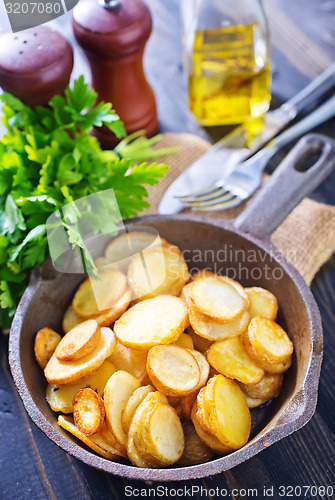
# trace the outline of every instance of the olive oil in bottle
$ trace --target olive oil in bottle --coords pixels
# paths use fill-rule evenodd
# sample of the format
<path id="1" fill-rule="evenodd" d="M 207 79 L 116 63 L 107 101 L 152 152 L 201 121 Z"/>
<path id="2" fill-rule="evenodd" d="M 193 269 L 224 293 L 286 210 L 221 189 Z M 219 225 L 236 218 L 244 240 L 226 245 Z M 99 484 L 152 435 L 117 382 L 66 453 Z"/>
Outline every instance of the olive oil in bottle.
<path id="1" fill-rule="evenodd" d="M 263 114 L 268 110 L 271 98 L 270 89 L 271 77 L 268 53 L 259 25 L 255 24 L 235 25 L 226 27 L 204 30 L 197 30 L 194 35 L 193 49 L 190 59 L 190 68 L 188 78 L 189 107 L 201 125 L 206 126 L 233 124 L 241 123 L 251 116 L 257 117 Z"/>

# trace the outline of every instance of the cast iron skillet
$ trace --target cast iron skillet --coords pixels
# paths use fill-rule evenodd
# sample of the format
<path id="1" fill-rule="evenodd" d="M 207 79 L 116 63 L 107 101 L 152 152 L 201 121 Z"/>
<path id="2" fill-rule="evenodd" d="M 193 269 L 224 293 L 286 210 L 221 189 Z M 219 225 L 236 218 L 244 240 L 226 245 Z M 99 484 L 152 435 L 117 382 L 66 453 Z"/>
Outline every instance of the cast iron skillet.
<path id="1" fill-rule="evenodd" d="M 177 245 L 184 251 L 190 268 L 205 267 L 218 271 L 217 263 L 224 275 L 226 270 L 230 276 L 236 271 L 244 286 L 257 285 L 270 290 L 278 299 L 280 311 L 278 321 L 289 333 L 295 348 L 292 368 L 287 372 L 283 389 L 279 397 L 266 407 L 252 410 L 253 427 L 250 441 L 243 448 L 228 455 L 204 464 L 189 467 L 161 469 L 142 469 L 132 466 L 129 462 L 115 463 L 98 456 L 58 426 L 57 416 L 49 407 L 45 399 L 46 382 L 43 373 L 34 359 L 33 340 L 38 329 L 45 326 L 61 330 L 61 318 L 83 276 L 75 275 L 60 275 L 48 280 L 35 274 L 19 305 L 11 329 L 9 347 L 9 361 L 15 383 L 28 413 L 36 425 L 57 445 L 75 457 L 96 468 L 131 479 L 166 481 L 206 477 L 229 469 L 241 463 L 275 442 L 297 430 L 307 423 L 315 411 L 322 356 L 323 339 L 320 314 L 312 294 L 302 278 L 270 242 L 269 235 L 301 200 L 316 188 L 329 174 L 335 166 L 335 142 L 320 135 L 310 134 L 301 140 L 261 191 L 242 214 L 234 221 L 221 221 L 189 216 L 150 216 L 131 220 L 129 224 L 136 227 L 147 226 L 154 228 L 167 240 Z M 316 152 L 321 155 L 318 161 L 306 171 L 301 171 L 307 156 Z M 221 255 L 220 262 L 213 262 L 213 255 Z M 223 248 L 229 261 L 221 261 Z M 234 259 L 234 250 L 238 251 L 238 260 Z M 199 254 L 203 260 L 199 267 Z"/>

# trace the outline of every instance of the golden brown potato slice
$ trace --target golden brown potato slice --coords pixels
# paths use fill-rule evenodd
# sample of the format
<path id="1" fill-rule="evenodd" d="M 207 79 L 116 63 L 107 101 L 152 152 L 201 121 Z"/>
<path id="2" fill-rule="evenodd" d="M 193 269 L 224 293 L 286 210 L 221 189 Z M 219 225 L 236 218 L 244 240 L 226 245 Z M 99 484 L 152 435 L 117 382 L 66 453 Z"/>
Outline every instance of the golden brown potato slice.
<path id="1" fill-rule="evenodd" d="M 122 413 L 122 417 L 121 419 L 122 423 L 122 427 L 125 433 L 128 434 L 132 419 L 134 415 L 137 408 L 149 393 L 154 392 L 155 388 L 150 385 L 142 386 L 135 390 L 131 397 L 129 399 Z"/>
<path id="2" fill-rule="evenodd" d="M 113 307 L 98 315 L 93 317 L 98 323 L 100 327 L 109 326 L 115 321 L 124 313 L 128 306 L 130 302 L 131 298 L 131 292 L 128 288 L 121 298 Z M 75 314 L 73 310 L 72 303 L 66 311 L 62 323 L 63 331 L 67 333 L 75 326 L 85 321 L 85 319 Z"/>
<path id="3" fill-rule="evenodd" d="M 239 384 L 241 388 L 245 395 L 255 399 L 262 399 L 266 401 L 275 398 L 279 395 L 282 386 L 283 380 L 283 374 L 273 374 L 265 372 L 263 379 L 258 383 L 247 385 L 241 383 Z"/>
<path id="4" fill-rule="evenodd" d="M 149 393 L 137 408 L 134 415 L 130 426 L 128 435 L 127 452 L 129 458 L 133 464 L 139 467 L 146 468 L 154 468 L 158 466 L 157 461 L 150 459 L 145 459 L 136 447 L 135 440 L 141 432 L 143 427 L 144 416 L 147 412 L 149 408 L 158 401 L 167 402 L 166 397 L 157 391 L 153 392 L 154 393 Z"/>
<path id="5" fill-rule="evenodd" d="M 190 289 L 192 285 L 192 283 L 187 283 L 189 284 L 184 285 L 179 296 L 185 303 L 188 308 L 189 306 L 190 301 L 191 303 Z"/>
<path id="6" fill-rule="evenodd" d="M 212 432 L 225 446 L 236 449 L 241 448 L 248 440 L 250 434 L 251 424 L 250 412 L 244 395 L 237 383 L 232 380 L 227 378 L 220 374 L 214 377 L 215 381 L 210 390 L 206 391 L 204 400 L 205 410 L 208 416 Z"/>
<path id="7" fill-rule="evenodd" d="M 195 430 L 199 437 L 204 443 L 206 445 L 218 454 L 221 455 L 225 455 L 229 453 L 233 450 L 221 443 L 215 436 L 208 433 L 203 429 L 199 422 L 197 415 L 197 402 L 195 402 L 192 410 L 191 417 L 193 423 L 195 428 Z"/>
<path id="8" fill-rule="evenodd" d="M 149 352 L 147 359 L 147 371 L 151 381 L 156 388 L 165 395 L 174 396 L 185 396 L 196 390 L 200 381 L 200 369 L 196 359 L 189 350 L 176 345 L 161 345 L 153 347 Z"/>
<path id="9" fill-rule="evenodd" d="M 126 451 L 123 446 L 119 444 L 111 430 L 109 428 L 107 424 L 106 419 L 105 422 L 101 430 L 96 434 L 93 436 L 101 435 L 101 436 L 108 446 L 110 446 L 116 450 L 120 456 L 127 457 L 127 455 Z M 105 449 L 104 445 L 102 447 Z"/>
<path id="10" fill-rule="evenodd" d="M 209 318 L 201 314 L 193 304 L 190 304 L 189 311 L 189 318 L 191 326 L 197 335 L 211 341 L 224 340 L 225 338 L 234 337 L 240 335 L 247 327 L 250 319 L 248 310 L 244 311 L 241 316 L 229 323 L 224 324 Z"/>
<path id="11" fill-rule="evenodd" d="M 206 355 L 207 352 L 210 346 L 212 345 L 213 341 L 208 340 L 196 334 L 192 327 L 188 327 L 186 331 L 190 335 L 192 339 L 194 344 L 194 348 L 203 354 Z"/>
<path id="12" fill-rule="evenodd" d="M 147 414 L 145 419 L 145 423 L 142 427 L 139 434 L 135 438 L 135 444 L 141 455 L 155 461 L 163 465 L 171 465 L 178 461 L 182 455 L 184 447 L 184 436 L 181 423 L 174 409 L 168 404 L 161 402 L 157 402 Z"/>
<path id="13" fill-rule="evenodd" d="M 210 277 L 207 276 L 194 281 L 190 289 L 190 295 L 194 305 L 202 315 L 222 323 L 230 323 L 240 317 L 249 305 L 249 301 L 243 287 L 238 283 L 226 277 L 218 277 L 220 276 Z"/>
<path id="14" fill-rule="evenodd" d="M 291 367 L 292 363 L 292 358 L 291 356 L 288 360 L 282 363 L 276 364 L 272 364 L 268 366 L 267 370 L 269 373 L 276 374 L 281 374 L 283 373 Z"/>
<path id="15" fill-rule="evenodd" d="M 213 434 L 209 417 L 211 417 L 209 413 L 205 408 L 205 400 L 206 394 L 211 388 L 215 381 L 211 379 L 206 387 L 202 388 L 199 392 L 196 399 L 197 405 L 197 417 L 200 424 L 204 431 L 209 434 Z"/>
<path id="16" fill-rule="evenodd" d="M 210 366 L 205 357 L 203 354 L 196 350 L 190 349 L 190 351 L 195 358 L 199 366 L 200 372 L 200 379 L 197 387 L 196 390 L 197 391 L 203 387 L 206 383 L 208 379 L 210 370 Z"/>
<path id="17" fill-rule="evenodd" d="M 231 338 L 216 342 L 209 348 L 207 355 L 208 362 L 220 373 L 232 379 L 235 379 L 246 384 L 256 384 L 261 381 L 264 376 L 264 370 L 258 366 L 254 360 L 249 355 L 240 336 Z"/>
<path id="18" fill-rule="evenodd" d="M 248 397 L 250 396 L 245 395 L 248 408 L 250 409 L 258 407 L 262 405 L 268 401 L 266 400 L 254 398 Z"/>
<path id="19" fill-rule="evenodd" d="M 73 309 L 72 304 L 70 304 L 67 309 L 63 317 L 62 323 L 62 327 L 65 334 L 67 333 L 73 328 L 79 324 L 85 321 L 85 318 L 83 318 L 77 315 L 76 314 Z"/>
<path id="20" fill-rule="evenodd" d="M 250 303 L 250 311 L 249 311 L 251 319 L 257 316 L 262 316 L 272 320 L 275 320 L 278 310 L 278 303 L 276 297 L 272 293 L 267 290 L 260 287 L 254 287 L 250 288 L 245 288 L 245 291 L 249 299 Z"/>
<path id="21" fill-rule="evenodd" d="M 120 235 L 111 241 L 107 246 L 105 250 L 105 257 L 109 262 L 113 262 L 122 272 L 126 273 L 129 265 L 133 257 L 137 254 L 148 248 L 151 248 L 157 246 L 168 245 L 167 241 L 159 236 L 150 233 L 144 232 L 131 231 Z"/>
<path id="22" fill-rule="evenodd" d="M 104 392 L 104 401 L 106 413 L 106 420 L 108 426 L 121 446 L 123 446 L 126 450 L 127 444 L 127 436 L 122 427 L 122 413 L 129 399 L 135 390 L 139 388 L 140 384 L 138 380 L 127 372 L 120 369 L 111 376 L 106 385 Z"/>
<path id="23" fill-rule="evenodd" d="M 196 432 L 193 423 L 189 421 L 184 421 L 182 424 L 185 440 L 185 444 L 183 454 L 179 461 L 178 460 L 178 465 L 189 466 L 204 463 L 210 460 L 214 457 L 214 453 L 212 449 L 207 446 L 200 438 Z"/>
<path id="24" fill-rule="evenodd" d="M 122 457 L 126 458 L 127 457 L 125 452 L 120 451 L 118 448 L 113 446 L 110 442 L 106 441 L 102 432 L 103 431 L 100 431 L 90 436 L 89 435 L 89 439 L 95 444 L 104 450 L 118 456 L 118 457 Z"/>
<path id="25" fill-rule="evenodd" d="M 62 337 L 58 333 L 53 330 L 46 327 L 39 330 L 36 335 L 34 345 L 34 350 L 36 359 L 40 367 L 44 369 L 55 350 Z"/>
<path id="26" fill-rule="evenodd" d="M 182 333 L 175 343 L 175 345 L 177 345 L 181 347 L 186 348 L 193 350 L 194 348 L 194 346 L 193 341 L 191 336 L 185 333 Z"/>
<path id="27" fill-rule="evenodd" d="M 119 301 L 126 291 L 127 287 L 127 279 L 125 275 L 119 271 L 114 269 L 112 269 L 103 273 L 99 273 L 99 279 L 89 278 L 84 281 L 79 287 L 74 296 L 72 303 L 74 312 L 79 316 L 85 318 L 90 318 L 99 315 L 114 306 Z"/>
<path id="28" fill-rule="evenodd" d="M 78 391 L 73 400 L 73 415 L 75 426 L 84 434 L 88 436 L 94 434 L 100 430 L 104 424 L 105 414 L 104 404 L 103 401 L 97 393 L 90 388 L 85 388 Z"/>
<path id="29" fill-rule="evenodd" d="M 114 329 L 116 336 L 120 343 L 128 347 L 143 350 L 148 350 L 155 345 L 175 342 L 184 330 L 188 315 L 186 306 L 182 300 L 177 297 L 164 295 L 143 301 L 132 307 L 121 316 L 122 317 L 115 322 Z"/>
<path id="30" fill-rule="evenodd" d="M 85 387 L 89 387 L 98 393 L 101 398 L 103 395 L 105 386 L 111 375 L 115 372 L 115 368 L 111 362 L 106 359 L 96 371 L 80 380 L 74 385 L 60 385 L 48 384 L 46 392 L 46 399 L 53 411 L 65 413 L 72 413 L 72 407 L 73 399 L 77 392 Z"/>
<path id="31" fill-rule="evenodd" d="M 128 271 L 128 282 L 133 294 L 134 299 L 144 300 L 153 297 L 165 294 L 178 296 L 186 282 L 189 280 L 189 275 L 188 268 L 178 248 L 170 245 L 169 246 L 155 247 L 144 251 L 132 259 Z"/>
<path id="32" fill-rule="evenodd" d="M 293 345 L 286 332 L 275 322 L 264 317 L 259 316 L 252 319 L 247 330 L 243 333 L 243 340 L 249 354 L 262 368 L 266 370 L 274 364 L 279 364 L 288 361 L 292 354 L 293 350 Z"/>
<path id="33" fill-rule="evenodd" d="M 189 420 L 191 419 L 191 414 L 192 408 L 197 397 L 198 392 L 196 391 L 191 394 L 187 396 L 181 397 L 180 400 L 179 406 L 180 410 L 179 411 L 175 408 L 179 417 L 182 418 Z"/>
<path id="34" fill-rule="evenodd" d="M 146 369 L 146 365 L 147 355 L 148 351 L 144 350 L 131 349 L 120 344 L 118 341 L 116 347 L 109 359 L 113 364 L 117 370 L 122 370 L 126 371 L 138 379 L 141 384 L 146 383 L 149 379 Z"/>
<path id="35" fill-rule="evenodd" d="M 95 320 L 88 320 L 76 326 L 62 338 L 55 350 L 55 355 L 59 361 L 76 361 L 91 353 L 97 347 L 101 332 L 100 327 Z"/>
<path id="36" fill-rule="evenodd" d="M 77 429 L 73 422 L 73 417 L 66 415 L 58 415 L 58 422 L 59 426 L 66 430 L 80 440 L 87 446 L 103 457 L 107 459 L 115 461 L 119 460 L 119 454 L 108 451 L 100 446 L 94 442 L 89 437 L 85 435 Z"/>
<path id="37" fill-rule="evenodd" d="M 98 369 L 102 364 L 106 358 L 110 356 L 116 345 L 116 339 L 112 330 L 103 326 L 101 329 L 101 334 L 96 348 L 90 353 L 83 358 L 76 361 L 61 361 L 53 354 L 48 363 L 44 371 L 45 377 L 50 384 L 62 384 L 75 383 L 80 379 Z"/>

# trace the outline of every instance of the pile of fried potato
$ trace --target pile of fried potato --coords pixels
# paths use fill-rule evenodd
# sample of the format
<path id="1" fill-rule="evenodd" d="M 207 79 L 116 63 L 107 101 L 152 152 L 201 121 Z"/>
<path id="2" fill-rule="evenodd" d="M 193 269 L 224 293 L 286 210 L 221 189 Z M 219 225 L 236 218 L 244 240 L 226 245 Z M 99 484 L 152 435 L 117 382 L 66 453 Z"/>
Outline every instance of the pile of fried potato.
<path id="1" fill-rule="evenodd" d="M 234 280 L 203 270 L 190 276 L 180 249 L 159 237 L 152 244 L 152 234 L 134 232 L 116 237 L 108 246 L 99 263 L 104 265 L 98 280 L 86 280 L 79 286 L 63 319 L 64 337 L 49 328 L 42 328 L 35 337 L 35 356 L 48 382 L 46 397 L 51 409 L 59 413 L 58 424 L 103 457 L 112 460 L 127 458 L 137 467 L 156 468 L 167 467 L 174 464 L 186 466 L 205 462 L 217 455 L 224 455 L 244 446 L 249 438 L 251 426 L 250 409 L 261 405 L 278 396 L 283 382 L 283 373 L 290 367 L 293 345 L 287 334 L 275 321 L 278 309 L 277 301 L 273 294 L 259 287 L 245 288 Z M 133 251 L 140 254 L 133 257 L 126 251 L 130 243 Z"/>

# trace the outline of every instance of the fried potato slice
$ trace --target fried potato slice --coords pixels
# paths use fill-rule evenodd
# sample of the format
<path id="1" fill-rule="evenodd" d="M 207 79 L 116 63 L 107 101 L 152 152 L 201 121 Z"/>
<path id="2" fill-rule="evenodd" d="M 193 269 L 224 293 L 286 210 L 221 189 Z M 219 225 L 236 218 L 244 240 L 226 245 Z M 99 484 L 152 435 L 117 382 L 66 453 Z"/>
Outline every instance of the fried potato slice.
<path id="1" fill-rule="evenodd" d="M 250 319 L 248 310 L 244 311 L 241 316 L 229 323 L 223 324 L 207 317 L 201 314 L 193 304 L 190 304 L 189 311 L 189 318 L 191 326 L 197 335 L 211 341 L 224 340 L 225 338 L 234 337 L 240 335 L 247 327 Z"/>
<path id="2" fill-rule="evenodd" d="M 206 387 L 202 388 L 199 392 L 196 399 L 197 405 L 197 417 L 200 424 L 204 431 L 209 434 L 213 434 L 209 417 L 210 414 L 208 412 L 205 408 L 205 402 L 206 392 L 210 391 L 215 381 L 211 379 Z"/>
<path id="3" fill-rule="evenodd" d="M 125 312 L 115 323 L 114 328 L 116 336 L 120 343 L 128 347 L 143 350 L 148 350 L 155 345 L 175 342 L 184 330 L 188 315 L 186 307 L 182 300 L 177 297 L 164 295 L 143 301 L 135 305 Z"/>
<path id="4" fill-rule="evenodd" d="M 210 390 L 205 392 L 206 396 L 204 399 L 205 411 L 208 416 L 212 432 L 222 443 L 230 448 L 239 449 L 248 441 L 251 427 L 251 421 L 250 412 L 246 402 L 246 399 L 242 391 L 236 382 L 219 374 L 214 377 L 215 381 Z"/>
<path id="5" fill-rule="evenodd" d="M 50 328 L 44 327 L 38 331 L 35 338 L 34 347 L 35 356 L 38 363 L 41 368 L 44 369 L 55 350 L 62 337 L 56 332 Z"/>
<path id="6" fill-rule="evenodd" d="M 168 245 L 166 240 L 157 235 L 145 232 L 130 231 L 119 236 L 112 240 L 107 246 L 105 250 L 105 257 L 109 262 L 113 262 L 122 272 L 126 272 L 133 257 L 137 254 L 148 248 L 159 246 Z"/>
<path id="7" fill-rule="evenodd" d="M 196 390 L 197 391 L 203 387 L 206 383 L 208 379 L 210 370 L 210 366 L 205 356 L 201 353 L 196 350 L 190 349 L 191 354 L 194 356 L 199 366 L 200 372 L 200 379 L 197 387 Z"/>
<path id="8" fill-rule="evenodd" d="M 178 461 L 177 465 L 188 466 L 204 463 L 210 460 L 214 457 L 214 451 L 210 448 L 201 440 L 196 431 L 192 422 L 188 421 L 183 421 L 182 425 L 184 433 L 185 442 L 183 454 L 179 461 Z"/>
<path id="9" fill-rule="evenodd" d="M 213 277 L 205 277 L 195 280 L 190 288 L 190 296 L 195 307 L 202 315 L 214 320 L 224 323 L 230 323 L 240 317 L 245 310 L 249 305 L 249 301 L 243 287 L 238 283 L 226 277 L 217 276 Z"/>
<path id="10" fill-rule="evenodd" d="M 85 321 L 85 318 L 83 318 L 77 315 L 74 311 L 71 303 L 68 307 L 63 317 L 62 323 L 62 327 L 65 334 L 67 333 L 73 328 L 79 324 Z"/>
<path id="11" fill-rule="evenodd" d="M 98 323 L 100 327 L 109 326 L 121 316 L 125 311 L 129 305 L 131 298 L 131 292 L 128 288 L 126 291 L 117 303 L 111 308 L 98 315 L 93 317 Z M 67 333 L 75 326 L 85 321 L 85 319 L 75 314 L 75 313 L 71 304 L 66 311 L 62 323 L 63 331 Z"/>
<path id="12" fill-rule="evenodd" d="M 82 282 L 75 294 L 73 298 L 72 304 L 74 312 L 79 316 L 85 318 L 90 318 L 99 315 L 112 307 L 119 301 L 126 291 L 127 287 L 127 279 L 125 275 L 119 271 L 114 269 L 111 269 L 107 271 L 99 274 L 99 279 L 89 278 Z"/>
<path id="13" fill-rule="evenodd" d="M 74 436 L 83 442 L 87 446 L 103 457 L 107 459 L 115 461 L 119 460 L 119 456 L 116 452 L 114 453 L 108 451 L 92 441 L 92 439 L 85 435 L 77 429 L 73 422 L 73 417 L 66 415 L 58 415 L 58 422 L 59 426 L 71 433 Z"/>
<path id="14" fill-rule="evenodd" d="M 151 385 L 145 385 L 147 386 L 142 386 L 135 390 L 131 397 L 129 399 L 122 413 L 121 421 L 122 423 L 122 427 L 125 433 L 128 434 L 132 419 L 134 415 L 137 408 L 149 393 L 154 392 L 155 388 Z"/>
<path id="15" fill-rule="evenodd" d="M 250 409 L 258 407 L 266 403 L 268 401 L 262 399 L 252 398 L 246 395 L 245 396 L 248 408 Z"/>
<path id="16" fill-rule="evenodd" d="M 243 333 L 243 340 L 249 354 L 262 368 L 266 370 L 274 364 L 279 364 L 289 360 L 293 352 L 293 345 L 287 334 L 278 324 L 273 321 L 261 316 L 259 316 L 252 319 L 247 330 Z"/>
<path id="17" fill-rule="evenodd" d="M 291 357 L 286 361 L 282 363 L 268 365 L 267 371 L 270 373 L 275 374 L 281 374 L 283 373 L 291 367 L 292 363 L 292 357 Z"/>
<path id="18" fill-rule="evenodd" d="M 229 338 L 222 341 L 215 342 L 209 349 L 207 355 L 208 362 L 220 373 L 231 379 L 235 379 L 246 384 L 257 384 L 264 378 L 264 370 L 258 366 L 254 360 L 249 355 L 240 336 L 237 337 Z"/>
<path id="19" fill-rule="evenodd" d="M 195 428 L 195 430 L 199 437 L 204 443 L 206 445 L 210 448 L 216 453 L 220 455 L 225 455 L 229 453 L 233 450 L 221 443 L 215 436 L 208 433 L 203 429 L 199 422 L 197 414 L 197 402 L 195 402 L 192 409 L 191 418 Z"/>
<path id="20" fill-rule="evenodd" d="M 178 409 L 175 408 L 179 417 L 182 418 L 189 420 L 191 419 L 191 414 L 192 408 L 197 397 L 198 392 L 196 391 L 187 396 L 181 397 Z"/>
<path id="21" fill-rule="evenodd" d="M 148 454 L 150 458 L 162 465 L 171 465 L 178 461 L 182 455 L 184 447 L 184 436 L 181 423 L 174 409 L 168 404 L 161 402 L 157 402 L 147 414 L 145 421 L 145 425 L 143 425 L 139 434 L 135 437 L 135 445 L 145 459 Z M 138 444 L 136 438 L 137 437 L 139 442 Z"/>
<path id="22" fill-rule="evenodd" d="M 192 284 L 193 283 L 189 283 L 185 285 L 184 285 L 181 291 L 179 296 L 185 303 L 188 308 L 191 301 L 190 288 Z"/>
<path id="23" fill-rule="evenodd" d="M 113 364 L 116 368 L 116 370 L 122 370 L 126 371 L 135 377 L 142 384 L 146 383 L 149 380 L 150 381 L 146 370 L 147 350 L 141 350 L 133 349 L 126 347 L 117 341 L 117 344 L 115 349 L 109 358 L 109 359 Z"/>
<path id="24" fill-rule="evenodd" d="M 44 371 L 45 377 L 50 384 L 62 384 L 75 383 L 80 379 L 98 369 L 102 364 L 106 358 L 110 356 L 116 345 L 116 339 L 112 330 L 108 328 L 104 327 L 101 330 L 100 338 L 96 347 L 93 351 L 84 357 L 76 361 L 61 361 L 53 354 L 48 363 Z"/>
<path id="25" fill-rule="evenodd" d="M 109 441 L 106 440 L 102 431 L 101 429 L 100 431 L 94 434 L 89 436 L 89 439 L 95 444 L 101 448 L 106 451 L 114 454 L 118 456 L 118 457 L 122 457 L 127 458 L 127 456 L 125 452 L 112 445 Z M 105 426 L 105 424 L 104 423 L 103 430 Z"/>
<path id="26" fill-rule="evenodd" d="M 147 362 L 147 371 L 151 381 L 156 388 L 165 395 L 174 396 L 185 396 L 196 390 L 200 381 L 200 369 L 197 360 L 189 350 L 176 345 L 160 345 L 152 347 L 148 353 Z"/>
<path id="27" fill-rule="evenodd" d="M 209 348 L 213 343 L 213 341 L 208 340 L 196 334 L 192 327 L 190 325 L 186 330 L 189 335 L 190 335 L 192 339 L 194 344 L 194 348 L 203 354 L 206 354 Z"/>
<path id="28" fill-rule="evenodd" d="M 275 320 L 278 310 L 278 303 L 276 297 L 272 293 L 267 290 L 260 287 L 254 287 L 250 288 L 245 288 L 245 291 L 249 299 L 250 303 L 250 311 L 249 311 L 251 319 L 257 316 L 262 316 L 272 320 Z"/>
<path id="29" fill-rule="evenodd" d="M 282 374 L 273 374 L 265 372 L 263 379 L 258 383 L 248 385 L 241 383 L 239 384 L 241 388 L 245 395 L 251 398 L 258 399 L 262 399 L 265 401 L 278 397 L 281 389 L 284 378 Z"/>
<path id="30" fill-rule="evenodd" d="M 186 282 L 190 279 L 188 268 L 179 249 L 170 245 L 169 246 L 155 247 L 144 251 L 132 259 L 128 271 L 128 282 L 133 294 L 134 299 L 144 300 L 153 297 L 165 294 L 178 296 Z"/>
<path id="31" fill-rule="evenodd" d="M 105 413 L 104 402 L 97 393 L 90 388 L 85 388 L 78 391 L 73 400 L 73 415 L 75 426 L 84 434 L 88 436 L 96 433 L 102 428 L 105 418 Z"/>
<path id="32" fill-rule="evenodd" d="M 59 361 L 76 361 L 91 353 L 97 346 L 101 333 L 99 324 L 94 320 L 87 320 L 76 326 L 64 336 L 55 349 L 55 355 Z"/>
<path id="33" fill-rule="evenodd" d="M 128 457 L 134 465 L 144 468 L 154 468 L 158 466 L 157 461 L 150 459 L 145 459 L 140 453 L 135 444 L 135 439 L 140 433 L 143 426 L 143 417 L 144 415 L 152 405 L 159 401 L 166 403 L 167 401 L 166 397 L 156 390 L 155 392 L 148 394 L 140 404 L 136 410 L 130 425 L 128 436 L 127 451 Z"/>
<path id="34" fill-rule="evenodd" d="M 189 334 L 183 333 L 182 333 L 175 343 L 175 345 L 192 350 L 194 349 L 194 346 L 192 338 Z"/>
<path id="35" fill-rule="evenodd" d="M 98 393 L 101 398 L 103 395 L 105 386 L 111 375 L 115 372 L 115 368 L 111 362 L 106 359 L 96 371 L 80 380 L 74 385 L 70 384 L 66 385 L 62 385 L 48 384 L 46 392 L 46 398 L 48 403 L 53 411 L 65 413 L 72 413 L 72 407 L 73 399 L 77 392 L 81 389 L 88 387 L 92 389 Z"/>
<path id="36" fill-rule="evenodd" d="M 111 376 L 106 385 L 104 392 L 104 401 L 106 413 L 106 420 L 108 426 L 114 435 L 119 444 L 126 449 L 127 445 L 127 436 L 122 427 L 122 413 L 129 399 L 135 390 L 139 388 L 140 384 L 138 380 L 127 372 L 120 369 Z"/>

